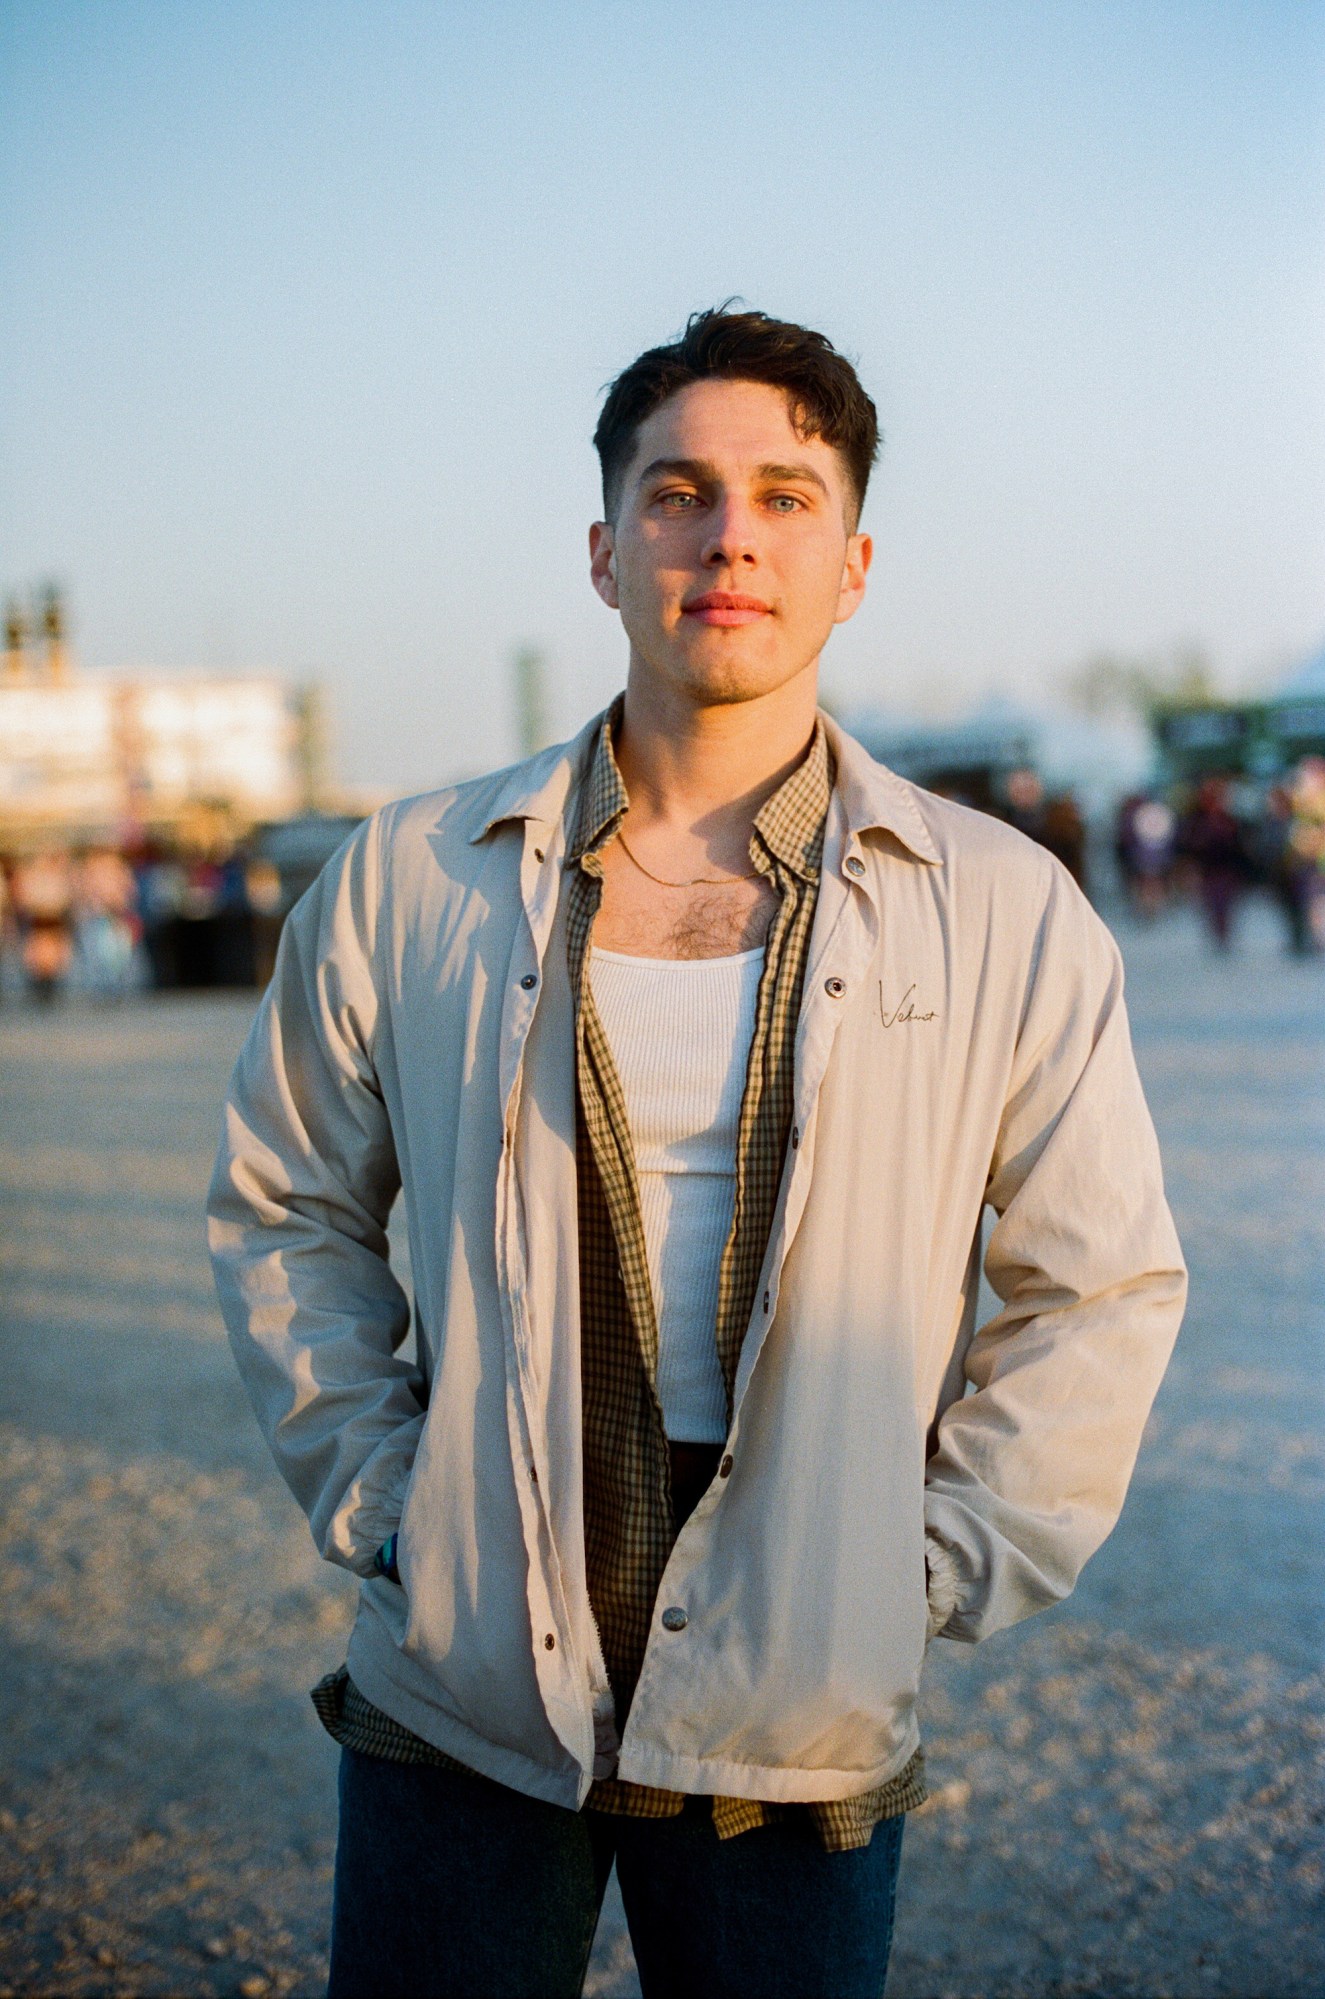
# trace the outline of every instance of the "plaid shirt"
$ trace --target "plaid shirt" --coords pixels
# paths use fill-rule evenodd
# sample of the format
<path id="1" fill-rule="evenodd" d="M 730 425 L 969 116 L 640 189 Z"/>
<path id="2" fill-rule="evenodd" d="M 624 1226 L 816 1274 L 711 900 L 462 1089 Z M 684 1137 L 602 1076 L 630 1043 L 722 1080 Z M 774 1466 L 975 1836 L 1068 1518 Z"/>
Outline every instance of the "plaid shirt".
<path id="1" fill-rule="evenodd" d="M 675 1538 L 668 1445 L 656 1392 L 658 1337 L 630 1131 L 622 1088 L 586 976 L 592 930 L 602 894 L 602 851 L 616 835 L 629 801 L 611 746 L 623 705 L 619 698 L 604 718 L 580 798 L 567 864 L 567 945 L 576 1004 L 577 1115 L 586 1556 L 588 1583 L 621 1729 L 639 1676 L 659 1584 Z M 768 932 L 738 1129 L 733 1217 L 720 1268 L 716 1339 L 730 1407 L 741 1346 L 752 1312 L 791 1133 L 795 1028 L 814 912 L 832 774 L 826 737 L 819 724 L 806 757 L 760 810 L 749 845 L 751 864 L 772 885 L 779 901 Z M 808 1813 L 827 1851 L 865 1846 L 877 1822 L 924 1802 L 923 1753 L 918 1750 L 901 1773 L 883 1786 L 847 1799 L 798 1806 L 716 1796 L 712 1802 L 715 1830 L 724 1838 L 789 1815 Z M 463 1768 L 365 1701 L 343 1670 L 314 1689 L 316 1710 L 337 1740 L 366 1753 Z M 588 1808 L 657 1819 L 681 1813 L 684 1794 L 603 1778 L 589 1791 Z"/>

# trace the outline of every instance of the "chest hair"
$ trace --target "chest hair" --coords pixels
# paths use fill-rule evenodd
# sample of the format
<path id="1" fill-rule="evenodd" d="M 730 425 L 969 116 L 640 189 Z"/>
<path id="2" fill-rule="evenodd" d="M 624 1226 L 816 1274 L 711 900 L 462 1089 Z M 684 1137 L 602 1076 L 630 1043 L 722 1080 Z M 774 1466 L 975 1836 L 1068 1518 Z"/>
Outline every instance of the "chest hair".
<path id="1" fill-rule="evenodd" d="M 668 887 L 631 877 L 605 861 L 603 894 L 593 940 L 603 948 L 646 957 L 696 959 L 733 955 L 762 946 L 777 906 L 776 891 L 762 877 L 719 887 L 708 885 Z"/>

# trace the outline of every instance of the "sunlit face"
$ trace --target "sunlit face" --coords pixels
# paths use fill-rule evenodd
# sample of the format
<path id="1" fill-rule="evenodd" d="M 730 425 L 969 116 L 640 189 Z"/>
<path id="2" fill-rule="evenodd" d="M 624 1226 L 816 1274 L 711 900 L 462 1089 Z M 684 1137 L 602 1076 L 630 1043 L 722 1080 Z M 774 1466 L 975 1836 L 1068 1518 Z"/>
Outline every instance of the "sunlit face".
<path id="1" fill-rule="evenodd" d="M 704 380 L 679 391 L 644 421 L 624 480 L 615 520 L 591 528 L 591 574 L 602 600 L 620 612 L 631 646 L 633 672 L 654 675 L 701 705 L 739 703 L 767 694 L 814 667 L 833 626 L 852 616 L 862 598 L 873 545 L 854 529 L 855 502 L 844 463 L 834 447 L 797 433 L 786 394 L 770 385 L 746 381 Z"/>

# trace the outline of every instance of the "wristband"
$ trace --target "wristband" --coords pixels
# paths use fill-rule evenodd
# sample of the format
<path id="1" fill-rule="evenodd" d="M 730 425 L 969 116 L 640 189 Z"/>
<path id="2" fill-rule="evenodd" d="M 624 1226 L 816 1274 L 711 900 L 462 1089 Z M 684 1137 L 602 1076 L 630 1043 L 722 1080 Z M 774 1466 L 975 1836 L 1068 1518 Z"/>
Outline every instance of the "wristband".
<path id="1" fill-rule="evenodd" d="M 398 1535 L 394 1531 L 376 1552 L 373 1559 L 374 1571 L 397 1585 L 401 1582 L 397 1562 L 397 1551 Z"/>

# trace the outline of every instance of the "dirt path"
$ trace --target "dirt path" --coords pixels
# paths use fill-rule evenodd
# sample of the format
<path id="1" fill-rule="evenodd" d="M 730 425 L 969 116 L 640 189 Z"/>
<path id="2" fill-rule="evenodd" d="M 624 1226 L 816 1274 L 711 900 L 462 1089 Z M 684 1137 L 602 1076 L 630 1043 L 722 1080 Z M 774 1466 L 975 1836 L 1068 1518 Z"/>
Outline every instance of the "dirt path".
<path id="1" fill-rule="evenodd" d="M 315 1559 L 303 1523 L 270 1469 L 228 1358 L 203 1253 L 200 1216 L 218 1100 L 250 1007 L 212 999 L 0 1014 L 0 1602 L 8 1699 L 0 1787 L 0 1993 L 315 1994 L 321 1989 L 334 1823 L 334 1752 L 311 1715 L 306 1687 L 342 1656 L 353 1584 Z M 1284 963 L 1268 930 L 1254 926 L 1241 957 L 1215 966 L 1184 920 L 1127 944 L 1138 1045 L 1195 1279 L 1189 1322 L 1151 1427 L 1123 1523 L 1069 1605 L 977 1651 L 938 1646 L 924 1704 L 934 1802 L 909 1825 L 890 1996 L 1317 1994 L 1325 1983 L 1321 1658 L 1325 1577 L 1322 1318 L 1325 1269 L 1325 969 Z M 589 1990 L 605 1996 L 638 1990 L 616 1903 L 601 1926 Z"/>

